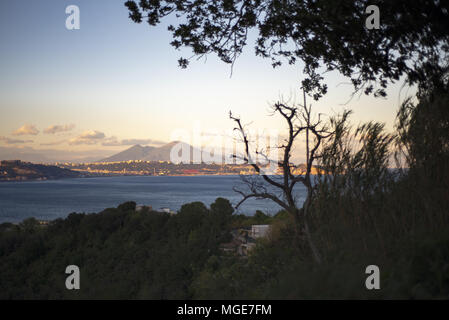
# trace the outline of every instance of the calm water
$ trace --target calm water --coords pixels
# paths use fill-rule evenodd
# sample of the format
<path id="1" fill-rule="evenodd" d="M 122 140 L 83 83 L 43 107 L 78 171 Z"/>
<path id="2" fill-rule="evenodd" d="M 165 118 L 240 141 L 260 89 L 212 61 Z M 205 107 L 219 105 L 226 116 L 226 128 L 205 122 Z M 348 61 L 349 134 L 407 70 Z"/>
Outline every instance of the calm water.
<path id="1" fill-rule="evenodd" d="M 22 182 L 0 182 L 0 223 L 7 222 L 18 222 L 29 217 L 48 220 L 64 217 L 73 212 L 84 213 L 98 212 L 109 207 L 114 207 L 126 201 L 134 201 L 138 204 L 150 205 L 155 209 L 166 207 L 177 211 L 183 204 L 199 200 L 209 206 L 218 197 L 228 198 L 235 205 L 242 197 L 231 189 L 235 186 L 243 186 L 239 176 L 186 176 L 182 177 L 170 176 L 150 176 L 124 177 L 110 177 Z M 267 213 L 276 213 L 280 208 L 276 203 L 266 200 L 249 199 L 237 212 L 249 215 L 254 214 L 256 210 L 261 210 Z M 303 190 L 298 188 L 298 201 L 304 201 L 301 195 Z"/>

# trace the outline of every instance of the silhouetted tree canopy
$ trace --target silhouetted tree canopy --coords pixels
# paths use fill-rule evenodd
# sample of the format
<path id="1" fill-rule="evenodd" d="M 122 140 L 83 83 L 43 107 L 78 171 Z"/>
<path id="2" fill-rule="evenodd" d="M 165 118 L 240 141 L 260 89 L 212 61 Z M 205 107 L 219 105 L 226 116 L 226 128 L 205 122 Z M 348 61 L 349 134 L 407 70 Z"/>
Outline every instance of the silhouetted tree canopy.
<path id="1" fill-rule="evenodd" d="M 447 70 L 447 55 L 449 51 L 449 25 L 448 2 L 436 0 L 376 0 L 335 0 L 331 1 L 323 0 L 198 0 L 194 1 L 178 0 L 141 0 L 125 2 L 132 20 L 137 23 L 145 21 L 154 26 L 167 16 L 176 15 L 178 23 L 167 27 L 173 37 L 171 44 L 174 48 L 190 47 L 195 55 L 200 57 L 214 52 L 225 63 L 233 64 L 248 42 L 250 30 L 255 29 L 257 36 L 254 46 L 256 55 L 271 59 L 274 68 L 284 62 L 294 64 L 299 61 L 304 62 L 304 72 L 307 76 L 301 85 L 317 99 L 327 92 L 327 87 L 320 75 L 325 71 L 337 70 L 350 79 L 356 91 L 363 90 L 365 94 L 386 95 L 385 89 L 389 81 L 399 80 L 405 74 L 410 84 L 428 85 L 428 80 L 434 74 L 441 74 L 442 70 Z M 367 29 L 365 25 L 366 18 L 370 15 L 365 9 L 370 5 L 377 5 L 380 10 L 380 29 Z M 188 66 L 188 59 L 182 58 L 178 60 L 181 67 Z"/>

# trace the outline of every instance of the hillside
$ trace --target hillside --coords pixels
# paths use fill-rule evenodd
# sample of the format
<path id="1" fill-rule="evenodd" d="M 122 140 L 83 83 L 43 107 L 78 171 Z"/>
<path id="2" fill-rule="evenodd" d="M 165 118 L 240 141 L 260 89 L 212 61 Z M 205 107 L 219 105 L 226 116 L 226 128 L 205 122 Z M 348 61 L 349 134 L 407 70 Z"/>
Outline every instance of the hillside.
<path id="1" fill-rule="evenodd" d="M 155 149 L 155 147 L 136 145 L 132 146 L 132 147 L 121 152 L 104 159 L 100 160 L 100 162 L 115 162 L 133 160 L 141 160 L 151 152 L 151 150 Z"/>
<path id="2" fill-rule="evenodd" d="M 210 257 L 221 255 L 219 245 L 230 240 L 229 226 L 233 210 L 231 204 L 226 199 L 217 199 L 210 209 L 198 202 L 184 205 L 178 214 L 172 216 L 167 213 L 155 212 L 147 208 L 136 212 L 136 204 L 131 202 L 90 215 L 72 213 L 67 218 L 54 220 L 43 226 L 36 219 L 30 218 L 17 225 L 5 223 L 0 225 L 0 299 L 149 299 L 185 299 L 192 298 L 192 285 L 195 277 L 204 267 Z M 86 279 L 79 290 L 65 290 L 60 270 L 66 269 L 65 257 L 69 257 L 84 273 Z M 27 262 L 17 265 L 18 258 Z"/>
<path id="3" fill-rule="evenodd" d="M 23 162 L 19 160 L 15 160 L 11 161 L 3 160 L 0 164 L 0 181 L 12 181 L 35 180 L 47 180 L 52 179 L 71 178 L 82 177 L 83 174 L 67 169 L 60 168 L 56 166 L 35 164 L 27 162 Z"/>

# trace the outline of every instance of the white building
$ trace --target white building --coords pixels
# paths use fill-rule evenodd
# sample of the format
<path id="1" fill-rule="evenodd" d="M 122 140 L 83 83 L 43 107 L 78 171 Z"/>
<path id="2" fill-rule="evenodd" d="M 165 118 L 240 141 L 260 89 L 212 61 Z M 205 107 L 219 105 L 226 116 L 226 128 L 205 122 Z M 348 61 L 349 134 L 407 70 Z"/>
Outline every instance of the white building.
<path id="1" fill-rule="evenodd" d="M 252 225 L 251 232 L 251 237 L 255 238 L 255 239 L 259 238 L 264 237 L 268 234 L 270 227 L 270 225 Z"/>
<path id="2" fill-rule="evenodd" d="M 145 209 L 149 210 L 147 211 L 152 211 L 152 206 L 142 205 L 137 205 L 136 207 L 136 211 L 139 212 Z"/>
<path id="3" fill-rule="evenodd" d="M 160 208 L 161 211 L 166 213 L 170 213 L 168 214 L 172 215 L 176 214 L 176 212 L 172 210 L 168 209 L 170 208 L 162 207 L 164 208 Z"/>

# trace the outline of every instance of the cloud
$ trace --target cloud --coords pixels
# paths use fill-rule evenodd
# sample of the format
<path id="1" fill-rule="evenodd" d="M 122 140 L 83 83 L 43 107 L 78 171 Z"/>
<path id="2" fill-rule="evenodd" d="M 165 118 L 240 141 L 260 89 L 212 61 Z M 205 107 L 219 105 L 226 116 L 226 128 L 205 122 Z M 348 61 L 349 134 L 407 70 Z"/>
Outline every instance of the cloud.
<path id="1" fill-rule="evenodd" d="M 127 139 L 119 140 L 115 137 L 110 137 L 105 140 L 102 144 L 104 146 L 126 146 L 139 144 L 144 145 L 152 144 L 153 145 L 161 145 L 166 143 L 161 141 L 150 139 Z"/>
<path id="2" fill-rule="evenodd" d="M 73 124 L 70 124 L 66 125 L 54 125 L 50 126 L 42 131 L 46 134 L 53 134 L 62 132 L 66 132 L 70 131 L 75 128 L 75 125 Z"/>
<path id="3" fill-rule="evenodd" d="M 24 125 L 13 132 L 12 134 L 17 136 L 24 135 L 36 135 L 40 132 L 39 131 L 34 125 L 28 124 L 26 124 Z"/>
<path id="4" fill-rule="evenodd" d="M 106 137 L 104 133 L 96 130 L 89 130 L 76 137 L 69 140 L 57 141 L 57 142 L 42 144 L 40 145 L 54 145 L 66 142 L 70 145 L 82 145 L 80 144 L 91 145 L 101 143 L 102 146 L 127 146 L 139 144 L 144 145 L 162 145 L 166 142 L 150 139 L 121 139 L 121 140 L 114 136 Z"/>
<path id="5" fill-rule="evenodd" d="M 96 144 L 105 138 L 105 133 L 94 130 L 89 130 L 91 131 L 86 131 L 77 137 L 70 139 L 69 142 L 70 145 L 79 145 L 83 144 L 90 145 Z"/>
<path id="6" fill-rule="evenodd" d="M 6 144 L 9 145 L 14 144 L 18 144 L 31 143 L 34 141 L 32 140 L 27 140 L 13 139 L 6 137 L 0 136 L 0 141 L 2 141 Z"/>
<path id="7" fill-rule="evenodd" d="M 120 146 L 122 145 L 120 141 L 115 137 L 108 137 L 110 138 L 106 138 L 104 142 L 101 144 L 104 146 Z"/>
<path id="8" fill-rule="evenodd" d="M 45 143 L 40 143 L 41 146 L 50 146 L 59 145 L 64 143 L 68 140 L 60 140 L 58 141 L 51 142 Z"/>

